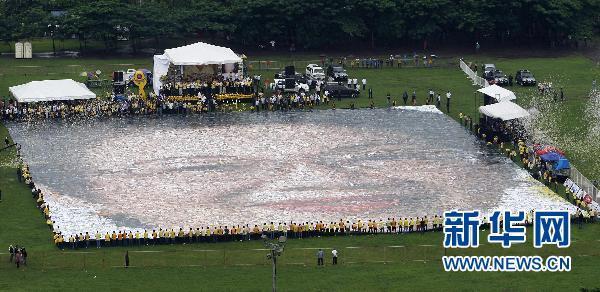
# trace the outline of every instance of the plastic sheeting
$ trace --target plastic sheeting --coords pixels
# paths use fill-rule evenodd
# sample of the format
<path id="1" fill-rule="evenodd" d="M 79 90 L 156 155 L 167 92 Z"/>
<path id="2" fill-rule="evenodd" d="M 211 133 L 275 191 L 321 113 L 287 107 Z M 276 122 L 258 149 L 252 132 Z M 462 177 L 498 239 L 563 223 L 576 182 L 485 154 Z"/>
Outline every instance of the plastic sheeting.
<path id="1" fill-rule="evenodd" d="M 41 102 L 50 101 L 58 101 L 84 99 L 91 99 L 96 98 L 96 94 L 89 90 L 83 83 L 77 82 L 71 79 L 63 79 L 61 80 L 52 80 L 34 81 L 24 84 L 10 87 L 9 90 L 11 93 L 19 103 Z"/>
<path id="2" fill-rule="evenodd" d="M 479 109 L 479 112 L 489 117 L 494 118 L 500 119 L 504 121 L 512 120 L 521 118 L 529 116 L 529 113 L 524 109 L 518 105 L 512 102 L 508 101 L 501 102 L 485 106 L 481 106 Z"/>

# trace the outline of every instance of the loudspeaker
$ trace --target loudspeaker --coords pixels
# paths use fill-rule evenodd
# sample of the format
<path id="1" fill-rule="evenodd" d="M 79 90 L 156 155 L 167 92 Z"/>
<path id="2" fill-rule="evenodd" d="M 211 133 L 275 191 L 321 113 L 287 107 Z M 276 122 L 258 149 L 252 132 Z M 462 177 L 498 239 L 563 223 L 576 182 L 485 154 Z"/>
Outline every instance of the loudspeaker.
<path id="1" fill-rule="evenodd" d="M 122 82 L 115 82 L 117 83 L 113 84 L 113 91 L 115 95 L 124 94 L 126 85 Z"/>
<path id="2" fill-rule="evenodd" d="M 113 82 L 122 82 L 124 77 L 123 76 L 123 72 L 121 71 L 117 71 L 113 72 Z"/>
<path id="3" fill-rule="evenodd" d="M 286 77 L 293 76 L 295 75 L 295 67 L 293 66 L 286 66 L 285 69 L 285 73 Z"/>
<path id="4" fill-rule="evenodd" d="M 286 78 L 285 81 L 285 89 L 294 89 L 295 87 L 295 78 Z"/>

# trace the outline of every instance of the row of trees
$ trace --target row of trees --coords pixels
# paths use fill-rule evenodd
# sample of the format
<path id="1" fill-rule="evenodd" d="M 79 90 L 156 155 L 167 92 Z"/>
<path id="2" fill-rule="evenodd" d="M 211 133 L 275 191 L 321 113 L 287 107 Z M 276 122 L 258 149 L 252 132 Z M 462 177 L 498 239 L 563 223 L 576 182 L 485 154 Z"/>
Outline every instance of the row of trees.
<path id="1" fill-rule="evenodd" d="M 165 40 L 210 39 L 231 45 L 249 47 L 270 46 L 269 41 L 275 41 L 278 48 L 292 48 L 305 49 L 333 47 L 343 45 L 360 45 L 371 48 L 396 45 L 408 42 L 442 44 L 462 41 L 472 44 L 476 41 L 490 40 L 500 42 L 536 42 L 553 46 L 575 41 L 592 39 L 600 30 L 600 1 L 596 0 L 402 0 L 153 0 L 101 0 L 89 1 L 67 0 L 0 0 L 0 40 L 11 41 L 46 36 L 62 39 L 76 37 L 84 47 L 88 40 L 101 41 L 107 49 L 113 48 L 121 40 L 127 40 L 135 51 L 141 45 L 160 47 Z"/>

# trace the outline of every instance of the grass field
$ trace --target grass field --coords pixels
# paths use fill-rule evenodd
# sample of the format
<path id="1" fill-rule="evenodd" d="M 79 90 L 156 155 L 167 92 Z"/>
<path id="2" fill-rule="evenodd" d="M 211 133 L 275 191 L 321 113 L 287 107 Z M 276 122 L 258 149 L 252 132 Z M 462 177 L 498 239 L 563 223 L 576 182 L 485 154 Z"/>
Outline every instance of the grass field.
<path id="1" fill-rule="evenodd" d="M 218 290 L 240 290 L 263 291 L 270 289 L 270 269 L 260 242 L 164 246 L 132 248 L 130 253 L 132 269 L 121 269 L 125 248 L 118 248 L 84 251 L 58 251 L 51 242 L 51 235 L 25 186 L 16 183 L 16 170 L 11 162 L 15 152 L 0 152 L 0 187 L 2 194 L 0 205 L 0 290 L 69 290 L 82 289 L 126 290 L 137 289 L 164 290 L 168 289 L 213 291 Z M 573 271 L 569 273 L 443 273 L 440 260 L 444 252 L 441 233 L 432 233 L 401 236 L 388 235 L 290 240 L 279 265 L 279 284 L 282 291 L 345 291 L 352 289 L 372 291 L 425 290 L 529 290 L 560 291 L 600 287 L 598 264 L 600 260 L 600 223 L 573 230 L 573 245 L 565 250 L 531 248 L 531 233 L 527 243 L 505 250 L 493 245 L 486 245 L 474 250 L 449 250 L 446 254 L 501 255 L 534 255 L 567 254 L 573 256 Z M 449 64 L 438 68 L 371 69 L 349 69 L 349 75 L 368 79 L 368 87 L 373 87 L 376 106 L 386 106 L 385 95 L 389 92 L 400 105 L 402 92 L 416 90 L 419 104 L 423 104 L 429 89 L 453 92 L 451 116 L 457 118 L 459 111 L 476 117 L 480 101 L 469 81 L 456 65 Z M 538 80 L 559 78 L 568 98 L 560 120 L 564 122 L 560 129 L 565 138 L 573 137 L 586 127 L 581 114 L 592 79 L 600 79 L 600 69 L 582 55 L 557 58 L 504 59 L 487 56 L 466 56 L 466 60 L 495 64 L 508 73 L 523 67 L 532 70 Z M 79 72 L 99 69 L 106 74 L 118 69 L 135 68 L 151 68 L 151 58 L 137 59 L 84 59 L 26 60 L 0 59 L 0 95 L 7 95 L 10 86 L 34 80 L 68 78 L 82 80 Z M 600 158 L 593 153 L 578 153 L 570 144 L 558 145 L 564 148 L 580 170 L 590 177 L 600 178 L 600 169 L 592 167 Z M 26 245 L 30 255 L 28 267 L 19 271 L 7 262 L 6 248 L 10 244 Z M 317 268 L 315 264 L 315 248 L 337 248 L 340 252 L 340 265 Z M 520 104 L 527 105 L 531 89 L 514 86 Z M 261 74 L 272 78 L 273 70 L 254 70 L 252 74 Z M 355 104 L 364 107 L 369 103 L 364 93 Z M 8 135 L 5 127 L 0 124 L 0 138 Z M 283 63 L 289 62 L 290 57 L 272 57 Z M 347 99 L 336 107 L 347 107 L 351 101 Z M 308 60 L 319 59 L 315 56 L 302 56 Z"/>

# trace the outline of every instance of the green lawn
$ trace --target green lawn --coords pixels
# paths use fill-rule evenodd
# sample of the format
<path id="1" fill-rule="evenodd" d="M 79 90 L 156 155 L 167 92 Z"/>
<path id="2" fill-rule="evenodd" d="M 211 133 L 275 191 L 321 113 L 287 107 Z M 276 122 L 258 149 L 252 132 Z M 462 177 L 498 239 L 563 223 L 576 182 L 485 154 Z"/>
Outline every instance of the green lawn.
<path id="1" fill-rule="evenodd" d="M 0 187 L 2 194 L 0 205 L 0 290 L 73 290 L 82 288 L 112 290 L 150 289 L 155 290 L 243 290 L 264 291 L 270 289 L 270 269 L 260 242 L 164 246 L 132 248 L 130 253 L 132 268 L 125 270 L 118 267 L 123 263 L 124 248 L 94 249 L 86 253 L 57 250 L 51 242 L 51 235 L 25 186 L 16 183 L 16 170 L 12 158 L 15 152 L 2 151 L 0 155 Z M 573 256 L 573 272 L 567 273 L 442 273 L 440 259 L 444 252 L 441 246 L 442 237 L 440 233 L 415 234 L 404 236 L 385 235 L 375 236 L 320 238 L 290 241 L 280 263 L 279 284 L 283 291 L 318 290 L 324 291 L 358 289 L 369 291 L 425 290 L 553 290 L 560 291 L 599 287 L 600 224 L 573 230 L 573 245 L 565 250 L 531 248 L 531 233 L 527 243 L 506 250 L 488 244 L 475 250 L 446 251 L 450 254 L 494 255 L 498 254 L 533 255 L 567 254 Z M 416 90 L 419 104 L 423 104 L 429 89 L 453 92 L 451 116 L 457 118 L 459 111 L 477 117 L 476 105 L 481 104 L 474 93 L 476 89 L 456 65 L 449 64 L 436 68 L 373 69 L 349 69 L 349 75 L 368 79 L 368 87 L 373 87 L 376 106 L 386 106 L 385 95 L 389 92 L 400 105 L 402 92 Z M 503 59 L 477 56 L 477 63 L 495 63 L 499 68 L 511 73 L 522 67 L 532 70 L 539 81 L 558 75 L 568 98 L 560 118 L 564 123 L 559 130 L 566 141 L 585 126 L 581 114 L 592 79 L 600 79 L 598 67 L 582 56 L 540 59 Z M 8 87 L 33 80 L 71 78 L 82 81 L 79 72 L 100 69 L 106 77 L 113 70 L 131 68 L 151 68 L 151 59 L 94 59 L 18 60 L 2 58 L 0 62 L 0 95 L 8 95 Z M 600 177 L 600 168 L 594 167 L 600 158 L 593 153 L 580 153 L 569 144 L 561 145 L 579 168 L 590 177 Z M 30 254 L 29 267 L 19 272 L 7 262 L 6 246 L 14 243 L 26 246 Z M 337 267 L 316 268 L 314 252 L 317 247 L 330 248 L 335 247 L 340 250 L 341 262 Z M 515 87 L 520 104 L 527 105 L 531 89 Z M 364 93 L 357 101 L 346 100 L 336 107 L 348 107 L 351 101 L 364 108 L 369 103 Z M 252 74 L 262 74 L 272 79 L 273 70 L 254 70 Z M 0 125 L 0 138 L 8 135 L 4 126 Z M 291 57 L 272 57 L 284 63 Z M 302 56 L 307 60 L 316 60 L 317 56 Z"/>

